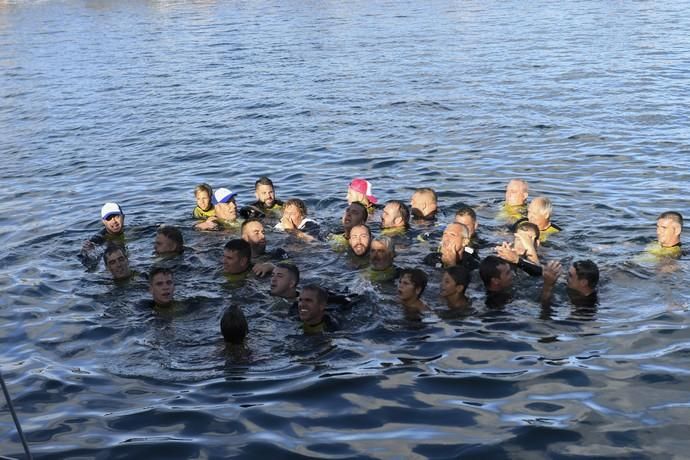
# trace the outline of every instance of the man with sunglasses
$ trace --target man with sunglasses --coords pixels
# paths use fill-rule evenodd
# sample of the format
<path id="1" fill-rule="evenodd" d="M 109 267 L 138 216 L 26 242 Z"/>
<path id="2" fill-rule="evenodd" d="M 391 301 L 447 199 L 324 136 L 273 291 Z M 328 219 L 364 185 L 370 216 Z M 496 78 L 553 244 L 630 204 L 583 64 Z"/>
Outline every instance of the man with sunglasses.
<path id="1" fill-rule="evenodd" d="M 117 242 L 124 247 L 124 226 L 125 216 L 119 204 L 113 202 L 109 202 L 104 204 L 101 210 L 101 221 L 104 227 L 101 231 L 94 235 L 83 243 L 79 257 L 85 265 L 90 265 L 94 261 L 99 259 L 92 254 L 96 247 L 109 242 Z"/>

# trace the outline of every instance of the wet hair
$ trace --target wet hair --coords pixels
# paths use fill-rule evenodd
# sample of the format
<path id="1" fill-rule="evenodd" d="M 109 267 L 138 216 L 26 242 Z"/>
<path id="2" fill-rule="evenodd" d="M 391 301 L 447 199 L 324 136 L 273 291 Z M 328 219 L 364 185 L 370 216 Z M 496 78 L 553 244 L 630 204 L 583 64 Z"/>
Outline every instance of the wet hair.
<path id="1" fill-rule="evenodd" d="M 309 291 L 315 293 L 316 297 L 316 301 L 321 304 L 326 304 L 328 300 L 328 293 L 325 289 L 320 286 L 316 284 L 308 284 L 302 288 L 302 292 Z"/>
<path id="2" fill-rule="evenodd" d="M 162 225 L 157 229 L 157 234 L 161 234 L 175 242 L 176 246 L 175 253 L 182 253 L 184 248 L 183 237 L 182 233 L 177 227 L 168 225 Z"/>
<path id="3" fill-rule="evenodd" d="M 353 202 L 348 206 L 358 206 L 363 212 L 363 217 L 364 215 L 363 222 L 365 222 L 368 220 L 369 214 L 366 206 L 360 202 Z"/>
<path id="4" fill-rule="evenodd" d="M 259 186 L 264 185 L 271 186 L 271 188 L 275 189 L 273 182 L 267 177 L 265 176 L 261 176 L 255 183 L 255 191 Z"/>
<path id="5" fill-rule="evenodd" d="M 477 220 L 477 216 L 476 213 L 472 207 L 462 204 L 458 209 L 455 214 L 456 218 L 457 217 L 468 215 L 475 221 Z"/>
<path id="6" fill-rule="evenodd" d="M 295 285 L 298 285 L 300 280 L 300 273 L 299 268 L 294 264 L 286 261 L 282 261 L 275 265 L 275 268 L 279 268 L 287 270 L 295 281 Z"/>
<path id="7" fill-rule="evenodd" d="M 467 239 L 469 239 L 471 233 L 468 227 L 464 224 L 457 222 L 451 222 L 446 226 L 444 230 L 452 226 L 460 226 L 462 230 L 462 238 Z"/>
<path id="8" fill-rule="evenodd" d="M 125 258 L 129 258 L 125 247 L 121 245 L 114 243 L 110 242 L 107 246 L 103 254 L 103 261 L 106 266 L 107 266 L 107 258 L 112 254 L 120 250 L 125 257 Z"/>
<path id="9" fill-rule="evenodd" d="M 428 281 L 428 276 L 423 270 L 415 268 L 409 269 L 410 268 L 401 270 L 400 275 L 401 280 L 405 275 L 409 275 L 411 281 L 415 288 L 420 288 L 420 292 L 417 298 L 421 297 L 427 285 Z"/>
<path id="10" fill-rule="evenodd" d="M 371 229 L 367 224 L 363 223 L 362 224 L 358 224 L 351 228 L 353 229 L 350 230 L 350 234 L 354 228 L 358 227 L 362 227 L 366 228 L 367 231 L 369 236 L 370 242 L 371 244 L 372 234 Z"/>
<path id="11" fill-rule="evenodd" d="M 376 238 L 375 238 L 371 241 L 370 246 L 373 245 L 374 242 L 378 242 L 384 245 L 388 252 L 392 253 L 393 257 L 394 256 L 396 255 L 395 246 L 391 238 L 386 236 L 380 236 Z"/>
<path id="12" fill-rule="evenodd" d="M 235 251 L 239 253 L 240 258 L 246 258 L 249 262 L 251 259 L 251 245 L 246 241 L 242 239 L 234 239 L 227 242 L 224 247 L 224 250 L 231 251 Z"/>
<path id="13" fill-rule="evenodd" d="M 385 204 L 394 204 L 398 205 L 398 212 L 403 220 L 405 228 L 409 227 L 410 219 L 410 210 L 406 203 L 400 200 L 390 200 Z"/>
<path id="14" fill-rule="evenodd" d="M 552 203 L 550 199 L 546 197 L 535 197 L 530 204 L 535 206 L 534 210 L 539 212 L 544 215 L 548 216 L 552 216 Z"/>
<path id="15" fill-rule="evenodd" d="M 174 275 L 173 271 L 169 268 L 164 266 L 157 266 L 159 265 L 152 267 L 149 272 L 148 277 L 149 283 L 152 283 L 155 276 L 161 274 L 168 274 L 172 276 L 174 276 Z"/>
<path id="16" fill-rule="evenodd" d="M 584 279 L 588 281 L 588 286 L 592 289 L 596 288 L 599 281 L 599 270 L 596 264 L 590 259 L 573 262 L 573 266 L 575 270 L 578 279 Z"/>
<path id="17" fill-rule="evenodd" d="M 288 206 L 293 206 L 297 207 L 302 215 L 302 216 L 306 217 L 308 213 L 306 205 L 303 200 L 295 198 L 286 201 L 284 205 L 283 209 L 287 209 Z"/>
<path id="18" fill-rule="evenodd" d="M 243 221 L 240 227 L 240 232 L 241 236 L 244 232 L 245 228 L 248 224 L 255 222 L 259 222 L 257 223 L 261 224 L 262 228 L 264 227 L 263 223 L 260 219 L 256 218 L 250 218 L 244 221 Z"/>
<path id="19" fill-rule="evenodd" d="M 417 193 L 424 194 L 429 194 L 433 197 L 433 201 L 437 204 L 438 199 L 436 191 L 434 189 L 427 187 L 423 187 L 415 189 L 414 193 L 417 194 Z"/>
<path id="20" fill-rule="evenodd" d="M 659 215 L 660 216 L 656 219 L 658 220 L 663 219 L 668 219 L 680 225 L 680 226 L 682 230 L 683 224 L 683 218 L 681 214 L 677 212 L 673 211 L 666 211 Z"/>
<path id="21" fill-rule="evenodd" d="M 534 234 L 534 241 L 538 241 L 540 237 L 540 231 L 538 226 L 526 220 L 520 220 L 516 225 L 514 230 L 515 232 L 520 231 L 525 231 L 530 232 Z"/>
<path id="22" fill-rule="evenodd" d="M 233 344 L 241 344 L 248 333 L 248 324 L 245 316 L 238 305 L 232 305 L 225 309 L 220 322 L 220 326 L 221 332 L 224 338 L 225 342 Z"/>
<path id="23" fill-rule="evenodd" d="M 509 265 L 509 263 L 497 256 L 493 255 L 489 255 L 483 259 L 480 263 L 479 270 L 479 274 L 482 281 L 485 287 L 489 287 L 492 279 L 500 277 L 501 273 L 499 267 L 503 265 Z"/>
<path id="24" fill-rule="evenodd" d="M 470 273 L 464 266 L 458 265 L 444 268 L 444 272 L 448 274 L 452 278 L 456 284 L 463 286 L 463 294 L 465 291 L 470 281 Z"/>
<path id="25" fill-rule="evenodd" d="M 210 199 L 213 195 L 213 191 L 212 188 L 209 184 L 205 183 L 201 183 L 197 185 L 196 185 L 194 189 L 194 191 L 195 197 L 197 193 L 202 191 L 207 193 Z"/>

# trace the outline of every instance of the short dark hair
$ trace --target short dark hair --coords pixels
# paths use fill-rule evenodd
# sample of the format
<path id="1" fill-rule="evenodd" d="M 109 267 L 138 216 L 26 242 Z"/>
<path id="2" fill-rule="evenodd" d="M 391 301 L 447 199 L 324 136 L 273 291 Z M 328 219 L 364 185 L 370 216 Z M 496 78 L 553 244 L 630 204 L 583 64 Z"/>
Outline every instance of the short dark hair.
<path id="1" fill-rule="evenodd" d="M 477 217 L 476 213 L 472 207 L 462 204 L 458 209 L 455 214 L 456 217 L 460 216 L 469 215 L 472 219 L 476 221 Z"/>
<path id="2" fill-rule="evenodd" d="M 410 279 L 412 283 L 416 288 L 420 288 L 420 292 L 418 298 L 422 295 L 427 285 L 428 281 L 428 277 L 426 273 L 422 270 L 417 268 L 409 268 L 401 270 L 400 274 L 400 278 L 404 277 L 405 275 L 409 275 Z"/>
<path id="3" fill-rule="evenodd" d="M 328 300 L 328 292 L 318 284 L 312 284 L 307 285 L 302 288 L 302 292 L 306 291 L 315 292 L 317 302 L 321 303 L 326 304 Z"/>
<path id="4" fill-rule="evenodd" d="M 299 284 L 300 278 L 300 272 L 298 267 L 294 264 L 286 261 L 282 261 L 275 265 L 275 268 L 281 268 L 287 270 L 291 275 L 294 279 L 296 285 Z"/>
<path id="5" fill-rule="evenodd" d="M 157 266 L 152 267 L 150 271 L 149 270 L 148 279 L 149 283 L 152 283 L 155 276 L 161 274 L 168 274 L 172 276 L 174 276 L 174 275 L 173 271 L 169 268 L 164 266 L 157 265 Z"/>
<path id="6" fill-rule="evenodd" d="M 370 240 L 372 239 L 372 233 L 371 229 L 368 224 L 362 223 L 354 226 L 353 229 L 360 226 L 365 227 L 368 233 Z"/>
<path id="7" fill-rule="evenodd" d="M 255 190 L 261 185 L 266 185 L 271 186 L 274 190 L 275 188 L 273 182 L 267 177 L 265 176 L 261 176 L 255 183 Z"/>
<path id="8" fill-rule="evenodd" d="M 181 232 L 176 226 L 166 225 L 162 225 L 157 229 L 157 234 L 161 234 L 175 242 L 176 246 L 175 253 L 183 253 L 184 247 L 183 236 Z"/>
<path id="9" fill-rule="evenodd" d="M 306 205 L 303 200 L 295 198 L 294 198 L 287 200 L 284 205 L 283 209 L 285 209 L 289 206 L 294 206 L 298 208 L 303 216 L 306 217 L 308 212 L 307 209 Z"/>
<path id="10" fill-rule="evenodd" d="M 453 279 L 455 283 L 463 286 L 463 293 L 464 293 L 470 281 L 470 273 L 464 266 L 458 265 L 445 268 L 444 271 L 446 273 Z"/>
<path id="11" fill-rule="evenodd" d="M 107 245 L 105 250 L 103 254 L 103 260 L 105 265 L 107 266 L 107 257 L 114 253 L 120 250 L 125 257 L 125 258 L 129 258 L 125 247 L 119 244 L 117 244 L 112 242 Z"/>
<path id="12" fill-rule="evenodd" d="M 197 185 L 196 185 L 194 190 L 195 196 L 198 192 L 202 191 L 206 192 L 210 199 L 213 195 L 213 191 L 212 188 L 209 184 L 205 183 L 201 183 Z"/>
<path id="13" fill-rule="evenodd" d="M 491 279 L 496 278 L 500 278 L 501 273 L 498 267 L 505 265 L 509 265 L 509 263 L 503 259 L 497 256 L 493 255 L 489 255 L 483 259 L 480 263 L 479 270 L 479 274 L 482 281 L 485 287 L 489 287 L 491 283 Z"/>
<path id="14" fill-rule="evenodd" d="M 256 222 L 260 223 L 262 226 L 263 227 L 264 226 L 262 221 L 260 219 L 253 217 L 251 218 L 249 218 L 242 222 L 241 226 L 240 227 L 240 234 L 242 234 L 243 233 L 246 226 L 251 223 Z"/>
<path id="15" fill-rule="evenodd" d="M 220 322 L 220 329 L 225 341 L 232 344 L 241 344 L 248 333 L 248 324 L 245 316 L 239 306 L 235 305 L 232 305 L 225 309 Z"/>
<path id="16" fill-rule="evenodd" d="M 515 232 L 520 231 L 518 230 L 525 231 L 531 231 L 535 236 L 534 241 L 539 240 L 540 236 L 540 231 L 537 225 L 526 220 L 523 220 L 516 223 Z"/>
<path id="17" fill-rule="evenodd" d="M 600 274 L 597 265 L 590 259 L 573 262 L 573 266 L 575 270 L 578 279 L 585 279 L 591 289 L 595 289 L 599 281 Z"/>
<path id="18" fill-rule="evenodd" d="M 400 200 L 390 200 L 385 204 L 397 204 L 398 206 L 399 212 L 404 222 L 405 227 L 409 227 L 410 215 L 410 210 L 406 203 Z"/>
<path id="19" fill-rule="evenodd" d="M 240 258 L 244 257 L 249 261 L 251 261 L 251 245 L 246 241 L 242 239 L 233 239 L 225 243 L 224 250 L 231 251 L 235 251 L 239 253 Z"/>
<path id="20" fill-rule="evenodd" d="M 354 201 L 356 202 L 352 202 L 349 206 L 356 206 L 360 207 L 363 212 L 364 216 L 363 222 L 366 222 L 369 216 L 368 210 L 366 206 L 361 203 L 362 202 Z"/>
<path id="21" fill-rule="evenodd" d="M 675 211 L 666 211 L 661 214 L 657 219 L 657 220 L 664 219 L 669 219 L 676 223 L 678 223 L 682 230 L 683 224 L 683 218 L 681 214 Z"/>

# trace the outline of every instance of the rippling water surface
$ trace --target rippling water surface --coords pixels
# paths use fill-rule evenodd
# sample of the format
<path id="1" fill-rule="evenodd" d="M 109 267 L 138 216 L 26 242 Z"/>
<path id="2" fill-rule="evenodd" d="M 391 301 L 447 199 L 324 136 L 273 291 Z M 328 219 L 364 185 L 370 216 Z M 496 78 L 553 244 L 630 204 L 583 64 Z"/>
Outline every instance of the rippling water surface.
<path id="1" fill-rule="evenodd" d="M 230 1 L 68 1 L 0 2 L 0 243 L 0 364 L 34 455 L 39 458 L 217 458 L 229 457 L 422 458 L 583 458 L 685 458 L 688 452 L 690 359 L 688 258 L 662 266 L 635 261 L 654 234 L 655 217 L 670 208 L 690 216 L 687 194 L 690 172 L 688 2 Z M 549 195 L 555 203 L 555 220 L 566 229 L 544 248 L 545 259 L 593 258 L 602 270 L 599 311 L 588 322 L 573 314 L 560 290 L 554 311 L 544 316 L 534 301 L 540 286 L 528 280 L 518 300 L 501 313 L 451 320 L 431 316 L 421 323 L 405 322 L 392 298 L 393 290 L 374 287 L 327 245 L 315 244 L 308 250 L 271 232 L 268 244 L 287 247 L 308 280 L 363 294 L 363 301 L 345 313 L 345 330 L 322 337 L 304 337 L 295 323 L 273 307 L 265 279 L 234 290 L 224 285 L 219 270 L 220 248 L 230 235 L 192 232 L 193 185 L 204 181 L 238 190 L 240 203 L 251 200 L 254 179 L 266 173 L 277 183 L 279 197 L 303 197 L 318 221 L 336 222 L 343 209 L 346 184 L 353 176 L 369 177 L 381 199 L 408 199 L 415 186 L 434 186 L 449 216 L 460 201 L 476 206 L 485 239 L 496 244 L 506 237 L 496 216 L 508 178 L 519 176 L 529 180 L 532 196 Z M 106 200 L 118 200 L 126 210 L 133 266 L 141 272 L 151 267 L 154 226 L 166 222 L 183 226 L 188 249 L 177 273 L 178 296 L 188 308 L 171 318 L 140 307 L 147 286 L 114 287 L 102 268 L 86 272 L 76 257 L 81 241 L 99 228 L 98 209 Z M 243 304 L 252 330 L 245 350 L 225 350 L 217 330 L 220 313 L 232 300 Z M 23 455 L 9 412 L 0 409 L 0 455 Z M 415 265 L 434 245 L 418 243 L 398 255 L 400 265 Z M 425 299 L 438 307 L 438 274 L 433 274 Z M 469 288 L 478 308 L 484 303 L 482 291 L 476 279 Z"/>

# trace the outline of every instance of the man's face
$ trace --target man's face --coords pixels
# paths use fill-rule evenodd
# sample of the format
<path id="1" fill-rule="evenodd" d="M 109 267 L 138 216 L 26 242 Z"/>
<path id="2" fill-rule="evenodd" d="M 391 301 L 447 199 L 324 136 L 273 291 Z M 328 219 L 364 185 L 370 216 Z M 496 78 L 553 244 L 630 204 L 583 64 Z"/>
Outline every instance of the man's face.
<path id="1" fill-rule="evenodd" d="M 256 198 L 261 202 L 268 208 L 272 207 L 275 202 L 275 194 L 273 186 L 269 185 L 257 185 L 255 192 Z"/>
<path id="2" fill-rule="evenodd" d="M 422 192 L 415 192 L 411 199 L 411 210 L 412 214 L 416 217 L 426 217 L 432 214 L 436 211 L 437 207 L 432 195 L 428 193 Z"/>
<path id="3" fill-rule="evenodd" d="M 510 266 L 508 263 L 497 266 L 500 273 L 498 278 L 493 278 L 497 280 L 496 289 L 500 291 L 508 290 L 512 287 L 513 279 L 513 271 Z"/>
<path id="4" fill-rule="evenodd" d="M 238 274 L 243 272 L 247 269 L 248 265 L 248 261 L 246 257 L 240 257 L 240 253 L 238 251 L 228 250 L 224 250 L 223 261 L 223 265 L 224 273 L 229 274 Z"/>
<path id="5" fill-rule="evenodd" d="M 208 193 L 204 190 L 200 190 L 195 193 L 196 202 L 198 207 L 204 211 L 210 210 L 211 202 L 211 198 Z"/>
<path id="6" fill-rule="evenodd" d="M 522 182 L 511 180 L 508 185 L 506 189 L 505 200 L 506 204 L 513 206 L 521 206 L 525 204 L 528 197 L 528 193 L 526 185 Z"/>
<path id="7" fill-rule="evenodd" d="M 404 224 L 400 212 L 399 205 L 395 203 L 386 204 L 382 212 L 381 219 L 381 228 L 391 228 L 400 227 Z"/>
<path id="8" fill-rule="evenodd" d="M 216 217 L 231 222 L 237 220 L 237 207 L 234 198 L 225 203 L 217 203 L 215 206 Z"/>
<path id="9" fill-rule="evenodd" d="M 343 225 L 345 229 L 350 229 L 356 225 L 364 224 L 365 219 L 364 210 L 358 205 L 354 205 L 350 204 L 346 209 L 343 215 L 342 220 Z"/>
<path id="10" fill-rule="evenodd" d="M 448 256 L 457 254 L 463 251 L 468 239 L 464 236 L 465 234 L 463 227 L 458 224 L 449 224 L 444 231 L 441 242 L 441 253 Z"/>
<path id="11" fill-rule="evenodd" d="M 528 207 L 528 221 L 538 226 L 541 231 L 547 228 L 549 224 L 549 220 L 547 216 L 542 209 L 538 208 L 535 202 L 532 202 Z"/>
<path id="12" fill-rule="evenodd" d="M 392 266 L 393 261 L 394 257 L 393 252 L 388 249 L 385 244 L 379 241 L 374 241 L 371 243 L 370 254 L 370 263 L 371 267 L 375 270 L 384 270 Z"/>
<path id="13" fill-rule="evenodd" d="M 408 302 L 417 299 L 420 291 L 420 289 L 415 286 L 409 274 L 405 274 L 400 278 L 398 286 L 398 295 L 401 302 Z"/>
<path id="14" fill-rule="evenodd" d="M 680 230 L 680 225 L 669 218 L 662 218 L 657 220 L 657 235 L 660 245 L 664 247 L 669 247 L 678 243 L 681 231 Z"/>
<path id="15" fill-rule="evenodd" d="M 350 234 L 349 245 L 354 254 L 358 256 L 362 256 L 366 254 L 369 249 L 370 243 L 370 236 L 368 231 L 366 227 L 362 226 L 356 226 L 352 228 Z"/>
<path id="16" fill-rule="evenodd" d="M 287 269 L 279 267 L 275 267 L 272 273 L 270 285 L 270 291 L 271 295 L 279 297 L 285 297 L 292 293 L 296 286 L 293 278 L 291 274 Z"/>
<path id="17" fill-rule="evenodd" d="M 102 220 L 104 226 L 105 226 L 107 233 L 112 234 L 119 234 L 123 230 L 124 222 L 124 215 L 118 214 L 120 215 L 111 215 L 106 218 Z"/>
<path id="18" fill-rule="evenodd" d="M 156 254 L 160 255 L 178 252 L 177 244 L 171 239 L 161 233 L 157 233 L 155 238 L 154 249 Z"/>
<path id="19" fill-rule="evenodd" d="M 440 288 L 440 296 L 443 298 L 447 298 L 452 296 L 459 292 L 462 286 L 457 284 L 453 278 L 447 273 L 445 271 L 441 279 Z"/>
<path id="20" fill-rule="evenodd" d="M 112 275 L 114 280 L 124 279 L 129 277 L 131 273 L 128 260 L 121 250 L 113 252 L 106 256 L 106 268 Z"/>
<path id="21" fill-rule="evenodd" d="M 152 279 L 150 283 L 150 290 L 154 302 L 158 305 L 166 305 L 172 302 L 175 289 L 172 273 L 157 273 Z"/>
<path id="22" fill-rule="evenodd" d="M 306 324 L 310 325 L 319 323 L 322 319 L 325 306 L 324 304 L 318 302 L 316 292 L 309 290 L 307 290 L 300 293 L 298 304 L 298 311 L 300 319 Z"/>
<path id="23" fill-rule="evenodd" d="M 522 241 L 532 242 L 532 246 L 536 247 L 537 244 L 535 236 L 533 232 L 526 230 L 519 230 L 514 234 L 514 238 L 513 247 L 519 256 L 523 255 L 528 249 Z"/>
<path id="24" fill-rule="evenodd" d="M 264 227 L 262 223 L 257 221 L 253 221 L 245 224 L 242 233 L 242 238 L 250 244 L 257 252 L 262 253 L 264 252 L 266 244 L 265 232 Z"/>
<path id="25" fill-rule="evenodd" d="M 468 214 L 463 214 L 465 215 L 455 216 L 454 222 L 462 224 L 466 226 L 470 232 L 470 236 L 474 235 L 478 227 L 478 224 L 476 220 L 472 218 L 472 216 Z"/>
<path id="26" fill-rule="evenodd" d="M 289 205 L 284 209 L 283 216 L 283 221 L 286 227 L 292 229 L 297 228 L 302 221 L 304 217 L 298 207 L 294 205 Z"/>

